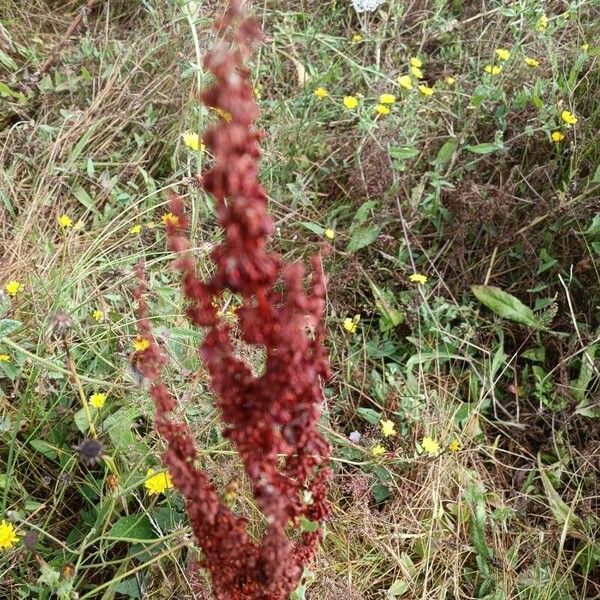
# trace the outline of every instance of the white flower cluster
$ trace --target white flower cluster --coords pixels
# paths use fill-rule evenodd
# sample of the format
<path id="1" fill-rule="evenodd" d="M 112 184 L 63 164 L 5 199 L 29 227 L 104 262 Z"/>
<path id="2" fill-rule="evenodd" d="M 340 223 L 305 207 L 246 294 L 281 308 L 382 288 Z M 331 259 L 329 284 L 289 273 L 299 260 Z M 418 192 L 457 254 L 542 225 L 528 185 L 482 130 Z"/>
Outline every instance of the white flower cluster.
<path id="1" fill-rule="evenodd" d="M 352 4 L 357 13 L 372 12 L 379 8 L 386 0 L 352 0 Z"/>

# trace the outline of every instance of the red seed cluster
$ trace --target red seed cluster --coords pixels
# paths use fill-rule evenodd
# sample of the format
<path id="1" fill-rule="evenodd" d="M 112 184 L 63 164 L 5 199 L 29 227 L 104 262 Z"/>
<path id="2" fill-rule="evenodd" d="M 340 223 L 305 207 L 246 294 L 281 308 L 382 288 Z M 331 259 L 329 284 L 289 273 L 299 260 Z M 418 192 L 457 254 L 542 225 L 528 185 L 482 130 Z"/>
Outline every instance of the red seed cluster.
<path id="1" fill-rule="evenodd" d="M 156 424 L 168 447 L 163 458 L 175 484 L 185 497 L 191 524 L 203 552 L 202 566 L 209 570 L 217 600 L 286 600 L 297 585 L 304 566 L 314 556 L 322 528 L 299 533 L 301 523 L 321 522 L 328 517 L 327 491 L 329 446 L 317 429 L 322 403 L 322 381 L 330 375 L 323 343 L 324 277 L 320 259 L 313 257 L 310 285 L 306 289 L 304 268 L 298 264 L 284 266 L 280 258 L 266 249 L 267 238 L 274 226 L 268 214 L 266 194 L 258 179 L 259 143 L 261 134 L 253 128 L 259 113 L 245 61 L 262 35 L 256 21 L 243 17 L 240 1 L 233 0 L 217 27 L 223 41 L 207 55 L 204 67 L 214 75 L 214 85 L 201 95 L 203 103 L 232 115 L 204 133 L 204 142 L 214 158 L 214 165 L 202 178 L 204 189 L 214 197 L 225 238 L 211 253 L 216 267 L 214 275 L 206 281 L 199 278 L 190 252 L 189 225 L 181 198 L 171 197 L 170 210 L 176 218 L 166 223 L 169 248 L 179 255 L 174 266 L 181 272 L 183 292 L 188 301 L 187 315 L 191 323 L 207 331 L 199 352 L 207 367 L 224 425 L 224 436 L 233 442 L 242 460 L 256 500 L 267 523 L 262 540 L 249 540 L 245 522 L 223 503 L 218 492 L 197 465 L 198 452 L 188 427 L 174 418 L 175 398 L 158 377 L 165 358 L 152 335 L 145 298 L 146 284 L 140 267 L 137 297 L 140 334 L 151 342 L 149 348 L 133 356 L 138 369 L 153 382 L 151 391 L 156 407 Z M 241 299 L 236 330 L 242 342 L 264 349 L 265 364 L 259 376 L 239 355 L 233 326 L 219 319 L 218 300 L 225 293 L 236 293 Z"/>

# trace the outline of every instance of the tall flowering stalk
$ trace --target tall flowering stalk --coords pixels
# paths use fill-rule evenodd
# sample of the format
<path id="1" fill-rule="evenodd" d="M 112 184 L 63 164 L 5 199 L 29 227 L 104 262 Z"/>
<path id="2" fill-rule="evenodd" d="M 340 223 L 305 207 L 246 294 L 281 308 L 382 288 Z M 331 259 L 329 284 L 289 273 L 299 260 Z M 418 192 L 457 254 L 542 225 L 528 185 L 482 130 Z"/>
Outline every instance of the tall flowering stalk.
<path id="1" fill-rule="evenodd" d="M 133 357 L 139 369 L 152 383 L 150 391 L 156 407 L 156 427 L 167 443 L 164 462 L 186 500 L 190 522 L 203 552 L 203 565 L 210 573 L 216 599 L 242 599 L 285 600 L 297 586 L 304 565 L 314 556 L 322 531 L 317 525 L 328 517 L 327 490 L 329 445 L 317 430 L 322 401 L 322 380 L 330 375 L 323 343 L 324 277 L 319 257 L 312 258 L 312 275 L 308 290 L 304 284 L 305 270 L 300 264 L 284 265 L 279 257 L 265 249 L 274 224 L 268 214 L 266 193 L 258 180 L 259 142 L 262 135 L 253 128 L 259 113 L 245 62 L 262 35 L 257 22 L 242 15 L 242 1 L 234 0 L 216 27 L 222 40 L 205 58 L 205 68 L 214 75 L 214 85 L 200 96 L 204 104 L 232 115 L 204 133 L 204 142 L 214 157 L 214 165 L 202 178 L 204 189 L 216 199 L 218 217 L 224 231 L 224 240 L 212 252 L 216 273 L 208 280 L 199 279 L 190 251 L 189 224 L 181 198 L 174 196 L 169 203 L 172 214 L 166 221 L 169 248 L 178 255 L 175 266 L 182 276 L 183 293 L 188 301 L 187 316 L 191 323 L 207 331 L 199 352 L 209 371 L 213 391 L 225 425 L 224 436 L 235 444 L 266 522 L 265 534 L 257 541 L 248 538 L 245 519 L 235 515 L 197 464 L 199 455 L 188 426 L 176 418 L 177 401 L 159 376 L 166 358 L 153 337 L 145 298 L 146 286 L 140 265 L 137 294 L 140 337 L 150 343 Z M 243 305 L 237 310 L 239 337 L 245 343 L 263 348 L 267 357 L 264 372 L 259 376 L 236 354 L 232 326 L 220 320 L 215 301 L 228 291 L 240 295 Z M 312 522 L 301 534 L 300 525 Z"/>

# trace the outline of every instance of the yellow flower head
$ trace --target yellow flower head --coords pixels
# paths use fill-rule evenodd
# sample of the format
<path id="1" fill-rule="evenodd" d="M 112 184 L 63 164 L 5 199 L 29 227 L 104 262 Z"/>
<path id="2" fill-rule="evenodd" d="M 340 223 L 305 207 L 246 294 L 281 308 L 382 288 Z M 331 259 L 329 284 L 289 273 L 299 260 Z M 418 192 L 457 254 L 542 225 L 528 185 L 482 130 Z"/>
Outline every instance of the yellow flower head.
<path id="1" fill-rule="evenodd" d="M 421 68 L 423 65 L 422 61 L 417 57 L 411 57 L 410 60 L 410 65 L 413 67 L 417 68 Z"/>
<path id="2" fill-rule="evenodd" d="M 380 423 L 382 434 L 385 437 L 395 436 L 397 433 L 395 429 L 395 425 L 393 421 L 388 419 L 386 420 L 381 420 Z"/>
<path id="3" fill-rule="evenodd" d="M 397 101 L 395 95 L 389 93 L 385 93 L 380 95 L 379 102 L 381 104 L 393 104 Z"/>
<path id="4" fill-rule="evenodd" d="M 539 18 L 536 24 L 536 29 L 539 31 L 545 31 L 547 28 L 549 23 L 549 19 L 547 15 L 544 13 Z"/>
<path id="5" fill-rule="evenodd" d="M 484 71 L 491 75 L 498 75 L 502 70 L 502 66 L 494 65 L 486 65 Z"/>
<path id="6" fill-rule="evenodd" d="M 204 150 L 205 146 L 198 134 L 188 132 L 183 134 L 184 144 L 193 151 Z"/>
<path id="7" fill-rule="evenodd" d="M 387 106 L 383 104 L 379 104 L 375 106 L 375 111 L 379 114 L 383 116 L 388 115 L 390 112 L 390 108 Z"/>
<path id="8" fill-rule="evenodd" d="M 421 446 L 424 452 L 428 454 L 433 455 L 438 453 L 440 449 L 439 443 L 432 437 L 427 436 L 422 439 Z"/>
<path id="9" fill-rule="evenodd" d="M 97 321 L 101 321 L 104 317 L 104 312 L 101 310 L 97 309 L 92 312 L 92 318 Z"/>
<path id="10" fill-rule="evenodd" d="M 23 287 L 21 283 L 15 280 L 12 280 L 7 283 L 5 287 L 6 291 L 9 295 L 14 297 L 21 291 Z"/>
<path id="11" fill-rule="evenodd" d="M 357 330 L 357 326 L 359 318 L 356 317 L 352 318 L 348 317 L 344 319 L 343 326 L 345 330 L 352 334 L 354 334 Z"/>
<path id="12" fill-rule="evenodd" d="M 403 88 L 408 90 L 412 89 L 413 85 L 411 77 L 407 75 L 402 75 L 404 76 L 399 76 L 397 79 L 397 83 Z"/>
<path id="13" fill-rule="evenodd" d="M 0 362 L 8 362 L 11 360 L 9 355 L 7 354 L 2 353 L 1 355 L 0 353 Z"/>
<path id="14" fill-rule="evenodd" d="M 461 441 L 457 438 L 454 438 L 450 443 L 448 446 L 448 450 L 455 453 L 460 451 L 462 447 Z"/>
<path id="15" fill-rule="evenodd" d="M 352 110 L 356 108 L 358 104 L 358 100 L 356 97 L 352 96 L 345 96 L 343 100 L 343 104 L 347 109 Z"/>
<path id="16" fill-rule="evenodd" d="M 150 221 L 146 223 L 146 227 L 149 229 L 154 229 L 156 226 L 156 222 L 152 221 Z"/>
<path id="17" fill-rule="evenodd" d="M 11 523 L 7 523 L 4 519 L 0 523 L 0 550 L 8 550 L 12 548 L 15 544 L 19 542 L 19 538 L 16 536 L 16 532 L 14 527 Z"/>
<path id="18" fill-rule="evenodd" d="M 419 91 L 425 96 L 430 96 L 434 94 L 434 89 L 424 84 L 422 84 L 418 86 Z"/>
<path id="19" fill-rule="evenodd" d="M 165 214 L 161 216 L 161 222 L 165 225 L 170 225 L 175 226 L 175 227 L 179 225 L 179 218 L 175 215 L 170 212 Z"/>
<path id="20" fill-rule="evenodd" d="M 565 134 L 560 131 L 556 130 L 551 133 L 551 137 L 552 141 L 556 143 L 560 142 L 565 139 Z"/>
<path id="21" fill-rule="evenodd" d="M 362 35 L 358 33 L 355 33 L 352 37 L 352 41 L 355 43 L 359 43 L 363 41 L 363 39 L 364 39 Z"/>
<path id="22" fill-rule="evenodd" d="M 73 226 L 73 222 L 71 218 L 67 215 L 63 214 L 57 218 L 59 225 L 63 228 L 70 228 Z"/>
<path id="23" fill-rule="evenodd" d="M 89 401 L 91 405 L 98 409 L 101 409 L 104 405 L 106 401 L 107 397 L 106 394 L 102 393 L 95 393 L 90 396 Z"/>
<path id="24" fill-rule="evenodd" d="M 537 60 L 533 58 L 526 57 L 525 59 L 524 57 L 524 61 L 529 67 L 536 68 L 540 66 L 540 62 Z"/>
<path id="25" fill-rule="evenodd" d="M 499 59 L 505 61 L 509 59 L 510 57 L 510 51 L 506 49 L 502 48 L 498 48 L 495 52 Z"/>
<path id="26" fill-rule="evenodd" d="M 218 117 L 228 122 L 232 122 L 233 115 L 229 112 L 222 109 L 218 107 L 210 107 L 210 111 L 211 110 L 216 113 Z"/>
<path id="27" fill-rule="evenodd" d="M 561 119 L 568 125 L 572 125 L 576 124 L 578 120 L 576 116 L 571 112 L 566 110 L 565 110 L 561 112 Z"/>
<path id="28" fill-rule="evenodd" d="M 454 85 L 456 83 L 456 79 L 454 77 L 450 76 L 449 76 L 445 78 L 445 83 L 450 86 Z"/>
<path id="29" fill-rule="evenodd" d="M 331 240 L 333 240 L 335 237 L 335 231 L 331 228 L 326 228 L 324 232 L 325 237 Z"/>
<path id="30" fill-rule="evenodd" d="M 144 482 L 144 486 L 148 492 L 149 495 L 158 495 L 164 493 L 169 489 L 173 488 L 173 483 L 170 475 L 168 471 L 155 474 L 155 469 L 148 469 L 147 474 L 148 479 Z"/>
<path id="31" fill-rule="evenodd" d="M 583 45 L 582 43 L 581 49 L 585 52 L 587 52 L 588 51 L 590 46 L 589 45 L 588 43 L 584 43 Z"/>
<path id="32" fill-rule="evenodd" d="M 412 74 L 416 77 L 416 78 L 421 79 L 424 77 L 423 72 L 419 67 L 412 66 L 410 69 Z"/>
<path id="33" fill-rule="evenodd" d="M 409 279 L 412 283 L 421 284 L 425 284 L 428 280 L 427 276 L 420 274 L 416 273 L 409 275 Z"/>
<path id="34" fill-rule="evenodd" d="M 134 234 L 138 234 L 140 233 L 142 229 L 141 225 L 137 224 L 133 226 L 132 226 L 128 233 Z"/>
<path id="35" fill-rule="evenodd" d="M 380 444 L 378 444 L 371 449 L 371 456 L 375 458 L 385 454 L 387 452 L 385 448 L 385 447 Z"/>
<path id="36" fill-rule="evenodd" d="M 142 352 L 150 348 L 150 342 L 148 339 L 141 337 L 137 337 L 133 342 L 133 349 L 137 352 Z"/>
<path id="37" fill-rule="evenodd" d="M 329 95 L 328 91 L 324 88 L 323 87 L 319 87 L 314 90 L 314 94 L 318 99 L 322 100 L 328 96 Z"/>

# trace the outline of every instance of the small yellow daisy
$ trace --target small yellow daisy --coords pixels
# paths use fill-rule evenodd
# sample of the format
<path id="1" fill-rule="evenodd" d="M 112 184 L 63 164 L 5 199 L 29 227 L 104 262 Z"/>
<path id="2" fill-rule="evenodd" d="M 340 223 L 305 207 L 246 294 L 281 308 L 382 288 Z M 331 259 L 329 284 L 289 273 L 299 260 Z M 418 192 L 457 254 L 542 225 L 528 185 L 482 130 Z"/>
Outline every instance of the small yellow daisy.
<path id="1" fill-rule="evenodd" d="M 413 66 L 410 69 L 412 74 L 413 74 L 416 78 L 421 79 L 424 77 L 423 72 L 420 68 Z"/>
<path id="2" fill-rule="evenodd" d="M 92 318 L 96 321 L 101 321 L 104 317 L 104 313 L 102 310 L 96 309 L 92 312 Z"/>
<path id="3" fill-rule="evenodd" d="M 560 142 L 565 139 L 565 134 L 560 131 L 556 130 L 551 133 L 551 137 L 552 141 L 556 143 Z"/>
<path id="4" fill-rule="evenodd" d="M 195 133 L 188 132 L 183 134 L 183 140 L 185 145 L 193 151 L 205 150 L 205 146 L 201 139 L 199 135 Z"/>
<path id="5" fill-rule="evenodd" d="M 101 409 L 104 405 L 106 401 L 107 397 L 106 394 L 102 393 L 95 393 L 90 396 L 89 401 L 92 406 L 98 409 Z"/>
<path id="6" fill-rule="evenodd" d="M 9 362 L 11 359 L 9 355 L 7 354 L 2 353 L 1 355 L 0 353 L 0 362 Z"/>
<path id="7" fill-rule="evenodd" d="M 417 57 L 411 57 L 410 60 L 410 65 L 413 67 L 417 68 L 421 68 L 423 65 L 422 60 Z"/>
<path id="8" fill-rule="evenodd" d="M 384 116 L 390 114 L 390 109 L 389 107 L 382 104 L 378 104 L 377 106 L 376 104 L 375 110 L 378 114 Z"/>
<path id="9" fill-rule="evenodd" d="M 542 14 L 539 18 L 536 24 L 536 29 L 539 31 L 545 31 L 547 28 L 549 23 L 549 19 L 547 15 L 546 14 Z"/>
<path id="10" fill-rule="evenodd" d="M 335 237 L 335 231 L 331 228 L 326 228 L 324 232 L 325 237 L 331 240 L 333 240 Z"/>
<path id="11" fill-rule="evenodd" d="M 451 452 L 455 453 L 460 451 L 462 447 L 461 441 L 457 438 L 454 438 L 450 443 L 448 446 L 448 450 Z"/>
<path id="12" fill-rule="evenodd" d="M 15 528 L 11 523 L 7 523 L 4 519 L 0 523 L 0 550 L 10 550 L 15 544 L 19 542 L 19 538 L 17 537 Z"/>
<path id="13" fill-rule="evenodd" d="M 386 420 L 381 420 L 380 423 L 382 434 L 385 437 L 395 436 L 397 433 L 395 429 L 395 425 L 393 421 L 388 419 Z"/>
<path id="14" fill-rule="evenodd" d="M 144 486 L 148 492 L 149 495 L 159 495 L 164 493 L 173 487 L 173 483 L 170 475 L 168 471 L 155 474 L 155 469 L 148 469 L 147 474 L 148 479 L 144 482 Z"/>
<path id="15" fill-rule="evenodd" d="M 161 222 L 165 225 L 179 226 L 179 218 L 175 215 L 170 212 L 165 214 L 161 216 Z"/>
<path id="16" fill-rule="evenodd" d="M 379 102 L 381 104 L 394 104 L 396 101 L 396 96 L 392 94 L 388 93 L 386 93 L 380 95 Z"/>
<path id="17" fill-rule="evenodd" d="M 498 75 L 502 70 L 502 66 L 494 65 L 486 65 L 484 71 L 491 75 Z"/>
<path id="18" fill-rule="evenodd" d="M 399 76 L 397 79 L 397 83 L 403 88 L 409 90 L 413 88 L 412 78 L 408 75 L 402 75 L 404 76 Z"/>
<path id="19" fill-rule="evenodd" d="M 447 76 L 445 79 L 445 83 L 450 86 L 454 85 L 456 83 L 456 79 L 452 76 Z"/>
<path id="20" fill-rule="evenodd" d="M 440 449 L 439 443 L 433 438 L 429 436 L 427 436 L 422 439 L 421 446 L 424 452 L 428 454 L 433 455 L 438 453 Z"/>
<path id="21" fill-rule="evenodd" d="M 419 91 L 425 96 L 430 96 L 434 94 L 434 89 L 424 84 L 422 84 L 418 86 Z"/>
<path id="22" fill-rule="evenodd" d="M 133 344 L 133 349 L 137 352 L 142 352 L 150 348 L 150 342 L 147 338 L 138 337 L 133 341 L 132 346 Z"/>
<path id="23" fill-rule="evenodd" d="M 576 116 L 571 112 L 567 110 L 565 110 L 561 112 L 561 119 L 568 125 L 572 125 L 576 124 L 578 120 Z"/>
<path id="24" fill-rule="evenodd" d="M 502 48 L 498 48 L 495 52 L 499 59 L 505 61 L 509 59 L 510 57 L 510 51 L 506 49 Z"/>
<path id="25" fill-rule="evenodd" d="M 10 280 L 5 286 L 6 291 L 10 296 L 14 297 L 21 291 L 23 287 L 21 283 L 15 280 Z"/>
<path id="26" fill-rule="evenodd" d="M 67 215 L 64 214 L 60 216 L 57 219 L 60 226 L 65 229 L 73 227 L 73 222 L 71 218 Z"/>
<path id="27" fill-rule="evenodd" d="M 387 452 L 384 446 L 378 444 L 371 449 L 371 456 L 375 458 L 385 454 Z"/>
<path id="28" fill-rule="evenodd" d="M 362 35 L 358 33 L 355 33 L 352 37 L 352 41 L 355 43 L 359 43 L 363 41 L 364 39 Z"/>
<path id="29" fill-rule="evenodd" d="M 314 94 L 318 99 L 322 100 L 328 96 L 329 94 L 327 90 L 323 87 L 319 87 L 314 90 Z"/>
<path id="30" fill-rule="evenodd" d="M 130 228 L 129 233 L 131 234 L 138 234 L 141 232 L 142 228 L 142 226 L 138 224 L 135 225 Z"/>
<path id="31" fill-rule="evenodd" d="M 540 66 L 540 62 L 533 58 L 528 57 L 524 58 L 524 61 L 529 67 L 536 68 Z"/>
<path id="32" fill-rule="evenodd" d="M 343 104 L 347 109 L 351 110 L 355 109 L 358 105 L 358 99 L 354 96 L 345 96 L 343 100 Z"/>
<path id="33" fill-rule="evenodd" d="M 415 273 L 409 276 L 409 280 L 413 283 L 415 283 L 421 285 L 426 283 L 428 279 L 426 275 Z"/>

